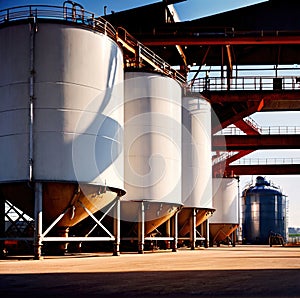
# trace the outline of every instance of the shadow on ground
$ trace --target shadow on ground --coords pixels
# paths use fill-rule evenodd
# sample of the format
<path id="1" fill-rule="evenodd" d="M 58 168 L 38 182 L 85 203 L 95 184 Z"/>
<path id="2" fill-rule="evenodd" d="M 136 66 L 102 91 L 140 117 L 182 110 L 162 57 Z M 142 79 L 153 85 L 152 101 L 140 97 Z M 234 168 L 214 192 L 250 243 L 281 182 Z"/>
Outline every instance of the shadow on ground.
<path id="1" fill-rule="evenodd" d="M 171 297 L 257 297 L 300 297 L 300 270 L 277 270 L 208 270 L 186 271 L 168 271 L 162 272 L 154 271 L 140 272 L 102 273 L 97 272 L 91 273 L 64 273 L 30 274 L 5 274 L 0 275 L 0 297 L 7 297 L 115 297 L 160 297 L 164 296 Z"/>

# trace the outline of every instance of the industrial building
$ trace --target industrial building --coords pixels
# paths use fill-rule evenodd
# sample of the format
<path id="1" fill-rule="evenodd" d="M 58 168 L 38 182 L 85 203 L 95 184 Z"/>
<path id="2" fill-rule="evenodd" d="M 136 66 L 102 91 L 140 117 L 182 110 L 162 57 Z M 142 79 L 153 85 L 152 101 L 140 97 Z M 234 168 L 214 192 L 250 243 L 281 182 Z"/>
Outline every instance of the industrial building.
<path id="1" fill-rule="evenodd" d="M 282 65 L 298 63 L 299 36 L 285 22 L 273 22 L 277 11 L 283 13 L 281 1 L 274 0 L 222 14 L 186 22 L 178 22 L 173 4 L 180 1 L 164 1 L 130 10 L 97 17 L 78 3 L 66 0 L 61 7 L 32 5 L 13 8 L 0 11 L 0 97 L 0 189 L 1 207 L 0 238 L 3 252 L 8 245 L 16 244 L 16 248 L 32 250 L 38 260 L 44 252 L 65 252 L 75 246 L 78 251 L 84 246 L 96 249 L 100 244 L 109 243 L 114 255 L 119 255 L 122 248 L 129 246 L 140 253 L 149 248 L 169 248 L 176 252 L 179 245 L 188 245 L 192 250 L 198 245 L 206 247 L 229 240 L 235 243 L 238 229 L 241 225 L 238 176 L 248 173 L 259 174 L 299 173 L 299 165 L 236 166 L 231 163 L 256 150 L 281 148 L 300 149 L 300 134 L 297 130 L 287 134 L 263 134 L 248 116 L 255 112 L 300 110 L 296 77 L 278 77 L 277 72 Z M 246 65 L 267 65 L 276 67 L 276 77 L 239 77 L 239 69 Z M 222 131 L 232 125 L 244 134 L 227 134 Z M 204 65 L 217 69 L 215 77 L 201 70 Z M 288 0 L 294 8 L 286 13 L 296 12 L 300 5 Z M 155 10 L 157 18 L 149 18 Z M 266 11 L 271 12 L 266 23 Z M 191 66 L 199 68 L 191 72 Z"/>

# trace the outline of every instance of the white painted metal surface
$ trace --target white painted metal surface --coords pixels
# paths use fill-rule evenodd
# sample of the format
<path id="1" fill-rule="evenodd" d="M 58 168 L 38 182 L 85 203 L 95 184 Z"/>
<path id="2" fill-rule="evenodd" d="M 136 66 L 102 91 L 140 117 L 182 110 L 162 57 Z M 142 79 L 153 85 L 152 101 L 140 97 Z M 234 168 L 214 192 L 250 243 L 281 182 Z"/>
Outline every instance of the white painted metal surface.
<path id="1" fill-rule="evenodd" d="M 28 167 L 29 147 L 29 122 L 28 124 L 29 94 L 30 42 L 30 32 L 28 28 L 28 24 L 24 25 L 7 27 L 0 29 L 0 99 L 0 175 L 0 182 L 6 181 L 27 180 L 29 177 Z"/>
<path id="2" fill-rule="evenodd" d="M 107 185 L 123 189 L 124 160 L 122 148 L 123 140 L 123 102 L 124 98 L 123 83 L 123 59 L 121 50 L 115 42 L 103 34 L 70 25 L 50 23 L 38 23 L 38 30 L 35 35 L 34 62 L 35 75 L 34 80 L 34 114 L 33 177 L 38 180 L 47 181 L 77 181 L 87 183 Z M 0 29 L 0 63 L 2 69 L 0 73 L 0 91 L 1 95 L 0 112 L 0 167 L 7 169 L 0 172 L 0 181 L 28 180 L 28 124 L 29 78 L 30 74 L 29 63 L 29 25 L 25 24 Z"/>
<path id="3" fill-rule="evenodd" d="M 182 198 L 184 207 L 201 208 L 212 208 L 212 174 L 211 151 L 211 108 L 209 103 L 203 98 L 183 97 L 182 120 Z"/>
<path id="4" fill-rule="evenodd" d="M 214 190 L 213 203 L 214 207 L 216 210 L 213 215 L 210 219 L 210 223 L 215 224 L 213 223 L 232 224 L 239 224 L 238 213 L 238 183 L 237 179 L 233 178 L 213 178 L 213 192 Z"/>
<path id="5" fill-rule="evenodd" d="M 125 188 L 127 192 L 125 199 L 138 201 L 142 200 L 158 202 L 181 204 L 181 88 L 178 83 L 174 80 L 158 74 L 142 72 L 126 72 L 125 77 L 125 171 Z"/>

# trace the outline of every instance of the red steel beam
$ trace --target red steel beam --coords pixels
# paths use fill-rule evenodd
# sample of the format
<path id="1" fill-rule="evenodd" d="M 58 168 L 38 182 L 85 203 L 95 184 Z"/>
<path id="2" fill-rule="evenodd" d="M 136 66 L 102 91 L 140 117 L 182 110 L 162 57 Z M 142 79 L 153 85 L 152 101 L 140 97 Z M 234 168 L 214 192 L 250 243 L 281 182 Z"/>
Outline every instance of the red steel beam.
<path id="1" fill-rule="evenodd" d="M 214 134 L 223 128 L 235 123 L 240 120 L 246 117 L 251 115 L 256 112 L 259 111 L 259 107 L 261 106 L 261 102 L 249 102 L 248 108 L 235 114 L 235 115 L 223 121 L 217 125 L 212 127 L 212 133 Z"/>
<path id="2" fill-rule="evenodd" d="M 227 166 L 226 169 L 226 173 L 233 173 L 236 175 L 300 175 L 300 164 L 277 164 L 275 165 L 235 165 Z"/>
<path id="3" fill-rule="evenodd" d="M 227 37 L 215 38 L 193 37 L 177 37 L 170 34 L 163 37 L 145 38 L 140 37 L 140 41 L 147 46 L 171 46 L 180 45 L 184 46 L 195 45 L 248 45 L 295 45 L 300 44 L 300 36 L 264 36 L 242 37 Z"/>
<path id="4" fill-rule="evenodd" d="M 227 159 L 226 160 L 226 165 L 228 165 L 233 162 L 240 159 L 245 156 L 253 152 L 253 150 L 242 150 L 240 151 L 234 155 L 230 157 Z"/>
<path id="5" fill-rule="evenodd" d="M 234 125 L 240 129 L 245 133 L 248 135 L 256 135 L 260 134 L 257 128 L 249 123 L 243 119 L 241 119 L 234 123 Z"/>
<path id="6" fill-rule="evenodd" d="M 293 90 L 279 90 L 281 91 L 275 90 L 230 90 L 226 91 L 222 90 L 218 91 L 203 91 L 202 94 L 207 98 L 208 98 L 211 103 L 217 103 L 228 102 L 230 103 L 248 101 L 255 102 L 259 102 L 263 100 L 265 101 L 265 105 L 267 105 L 274 101 L 276 106 L 278 101 L 300 103 L 300 89 L 296 88 Z M 300 107 L 300 105 L 297 106 Z"/>
<path id="7" fill-rule="evenodd" d="M 277 149 L 300 149 L 300 135 L 294 135 L 289 135 L 224 135 L 214 135 L 212 138 L 212 151 L 237 151 L 242 150 Z"/>

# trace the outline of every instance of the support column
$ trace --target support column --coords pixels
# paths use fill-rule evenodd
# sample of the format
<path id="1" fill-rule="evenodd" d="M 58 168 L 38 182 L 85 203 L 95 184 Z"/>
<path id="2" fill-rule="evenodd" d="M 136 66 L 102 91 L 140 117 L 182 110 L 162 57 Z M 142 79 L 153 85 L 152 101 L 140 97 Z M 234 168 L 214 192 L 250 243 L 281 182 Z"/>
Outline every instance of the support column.
<path id="1" fill-rule="evenodd" d="M 231 236 L 232 246 L 235 247 L 236 243 L 236 236 L 237 230 L 235 230 L 232 234 Z"/>
<path id="2" fill-rule="evenodd" d="M 203 224 L 204 230 L 204 234 L 205 240 L 204 247 L 207 248 L 209 247 L 210 240 L 209 233 L 209 219 L 207 219 Z"/>
<path id="3" fill-rule="evenodd" d="M 42 238 L 42 202 L 43 196 L 42 187 L 42 183 L 36 181 L 35 186 L 35 207 L 34 218 L 35 222 L 34 241 L 34 255 L 35 259 L 41 259 Z"/>
<path id="4" fill-rule="evenodd" d="M 144 252 L 145 234 L 145 212 L 144 203 L 143 200 L 140 204 L 140 211 L 138 219 L 138 252 L 139 254 L 143 254 Z"/>
<path id="5" fill-rule="evenodd" d="M 118 197 L 117 196 L 116 201 L 114 208 L 114 233 L 115 239 L 113 249 L 113 256 L 119 256 L 120 254 L 120 198 Z"/>
<path id="6" fill-rule="evenodd" d="M 192 213 L 190 219 L 190 241 L 191 249 L 194 250 L 196 245 L 196 208 L 192 208 Z"/>
<path id="7" fill-rule="evenodd" d="M 166 237 L 171 237 L 171 217 L 170 219 L 166 221 Z M 166 241 L 165 245 L 166 249 L 170 249 L 171 248 L 170 244 L 170 240 L 166 240 Z"/>
<path id="8" fill-rule="evenodd" d="M 174 216 L 172 218 L 173 223 L 172 226 L 173 229 L 172 234 L 174 238 L 172 245 L 172 252 L 177 252 L 178 238 L 178 212 L 176 212 Z"/>
<path id="9" fill-rule="evenodd" d="M 203 222 L 196 228 L 197 232 L 197 237 L 199 234 L 200 231 L 200 235 L 205 238 L 206 233 L 206 229 L 205 222 Z"/>
<path id="10" fill-rule="evenodd" d="M 231 87 L 231 71 L 230 66 L 231 65 L 227 64 L 226 79 L 227 77 L 227 91 L 230 91 Z"/>
<path id="11" fill-rule="evenodd" d="M 5 238 L 5 201 L 4 196 L 3 196 L 0 191 L 0 238 Z M 5 254 L 4 248 L 5 250 L 5 246 L 4 244 L 5 240 L 0 240 L 0 257 L 4 257 L 6 253 Z"/>

